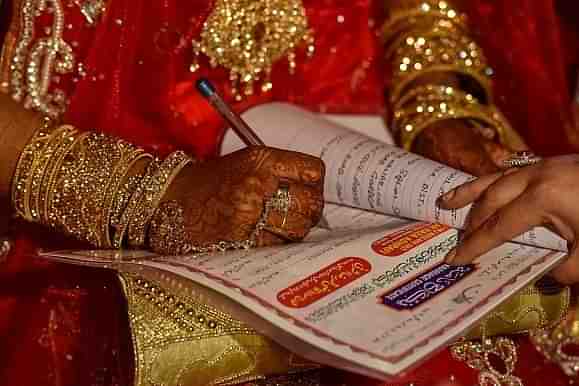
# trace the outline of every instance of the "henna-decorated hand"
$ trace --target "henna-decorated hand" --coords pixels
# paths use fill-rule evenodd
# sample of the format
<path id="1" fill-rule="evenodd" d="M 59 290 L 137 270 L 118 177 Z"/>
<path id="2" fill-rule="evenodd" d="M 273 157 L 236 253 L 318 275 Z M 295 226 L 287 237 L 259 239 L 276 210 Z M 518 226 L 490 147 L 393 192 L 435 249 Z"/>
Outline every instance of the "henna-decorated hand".
<path id="1" fill-rule="evenodd" d="M 417 138 L 414 145 L 413 151 L 426 157 L 478 176 L 497 172 L 501 167 L 503 160 L 509 158 L 511 152 L 494 141 L 494 131 L 490 129 L 486 130 L 475 129 L 467 126 L 461 121 L 445 121 L 422 131 Z"/>
<path id="2" fill-rule="evenodd" d="M 175 254 L 175 248 L 185 243 L 201 246 L 221 241 L 239 241 L 248 239 L 253 232 L 264 210 L 264 204 L 284 182 L 289 186 L 290 206 L 286 220 L 283 225 L 283 213 L 271 210 L 266 222 L 268 227 L 263 230 L 256 241 L 261 246 L 277 244 L 292 240 L 302 240 L 320 219 L 323 207 L 323 188 L 325 169 L 322 160 L 305 154 L 263 147 L 254 147 L 241 150 L 221 158 L 193 165 L 183 170 L 170 187 L 153 220 L 150 235 L 151 247 L 159 252 Z M 172 241 L 168 243 L 167 237 L 172 237 Z"/>

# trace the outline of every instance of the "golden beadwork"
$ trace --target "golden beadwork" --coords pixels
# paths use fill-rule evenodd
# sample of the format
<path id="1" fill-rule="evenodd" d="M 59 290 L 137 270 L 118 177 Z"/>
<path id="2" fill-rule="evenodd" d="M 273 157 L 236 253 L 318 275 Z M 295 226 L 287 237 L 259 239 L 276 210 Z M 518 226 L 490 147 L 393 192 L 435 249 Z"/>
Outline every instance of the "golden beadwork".
<path id="1" fill-rule="evenodd" d="M 531 341 L 537 350 L 541 353 L 549 360 L 557 364 L 568 377 L 576 378 L 579 374 L 579 356 L 573 354 L 574 350 L 568 350 L 579 346 L 579 321 L 577 318 L 577 310 L 574 310 L 568 317 L 552 329 L 537 329 L 529 333 Z"/>
<path id="2" fill-rule="evenodd" d="M 310 57 L 314 52 L 314 42 L 313 33 L 308 26 L 306 14 L 301 0 L 216 0 L 213 10 L 204 24 L 203 30 L 198 41 L 193 41 L 194 63 L 190 66 L 193 72 L 199 69 L 199 59 L 202 54 L 207 56 L 212 67 L 221 66 L 228 69 L 236 98 L 241 99 L 241 88 L 244 95 L 254 94 L 255 82 L 261 82 L 261 89 L 264 93 L 272 88 L 270 73 L 275 62 L 286 56 L 289 63 L 289 70 L 292 74 L 296 67 L 296 49 L 302 42 L 307 44 L 307 53 Z"/>
<path id="3" fill-rule="evenodd" d="M 231 385 L 260 380 L 275 374 L 295 373 L 320 367 L 315 364 L 297 357 L 261 335 L 243 323 L 216 308 L 221 298 L 212 290 L 195 284 L 185 279 L 159 272 L 139 271 L 139 274 L 119 273 L 127 302 L 135 359 L 135 385 L 158 385 L 175 386 L 187 384 L 204 385 Z M 315 374 L 312 379 L 304 373 L 303 377 L 286 377 L 293 380 L 317 379 Z M 278 384 L 285 385 L 283 376 Z M 303 383 L 314 386 L 318 383 Z M 265 386 L 272 383 L 258 383 Z"/>
<path id="4" fill-rule="evenodd" d="M 495 338 L 484 338 L 480 341 L 465 341 L 457 343 L 451 347 L 451 355 L 455 359 L 465 363 L 470 367 L 478 371 L 478 384 L 481 386 L 493 385 L 500 386 L 523 386 L 522 380 L 513 374 L 518 357 L 516 344 L 510 339 L 505 337 L 497 337 Z M 503 369 L 499 369 L 492 363 L 496 358 L 501 360 Z"/>
<path id="5" fill-rule="evenodd" d="M 96 24 L 101 15 L 106 11 L 106 2 L 103 0 L 74 0 L 75 4 L 78 6 L 88 25 L 92 26 Z"/>
<path id="6" fill-rule="evenodd" d="M 64 6 L 61 0 L 24 0 L 21 6 L 22 24 L 22 30 L 11 61 L 11 79 L 10 83 L 12 95 L 15 100 L 24 102 L 26 107 L 32 108 L 52 117 L 57 116 L 65 111 L 67 103 L 67 98 L 63 90 L 53 87 L 53 80 L 54 74 L 67 74 L 73 72 L 75 61 L 74 53 L 71 46 L 63 38 L 65 24 L 64 17 Z M 50 13 L 53 20 L 49 36 L 37 38 L 38 33 L 35 27 L 37 18 Z"/>

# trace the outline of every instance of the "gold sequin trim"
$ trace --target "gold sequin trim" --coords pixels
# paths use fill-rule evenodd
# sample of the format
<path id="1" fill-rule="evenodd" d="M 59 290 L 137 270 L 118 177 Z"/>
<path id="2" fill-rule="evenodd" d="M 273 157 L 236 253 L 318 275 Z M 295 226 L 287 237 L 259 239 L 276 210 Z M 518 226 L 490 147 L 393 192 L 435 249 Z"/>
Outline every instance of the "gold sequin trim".
<path id="1" fill-rule="evenodd" d="M 63 34 L 65 21 L 62 0 L 23 0 L 21 8 L 21 28 L 19 39 L 14 51 L 11 63 L 11 77 L 10 86 L 12 95 L 15 100 L 24 102 L 26 107 L 35 109 L 47 115 L 54 117 L 64 112 L 67 104 L 67 99 L 63 90 L 53 87 L 53 78 L 55 74 L 67 74 L 73 71 L 75 62 L 74 54 L 72 48 L 63 38 Z M 48 37 L 38 38 L 35 25 L 38 17 L 52 17 L 52 26 L 47 29 L 49 33 Z"/>
<path id="2" fill-rule="evenodd" d="M 127 300 L 136 364 L 135 386 L 163 385 L 168 386 L 190 385 L 195 386 L 228 385 L 259 380 L 265 380 L 269 377 L 317 368 L 316 364 L 304 361 L 295 364 L 294 355 L 262 336 L 241 322 L 211 305 L 212 300 L 219 302 L 219 296 L 214 291 L 173 275 L 135 268 L 136 273 L 121 273 L 120 277 Z M 298 375 L 286 379 L 302 379 Z"/>
<path id="3" fill-rule="evenodd" d="M 515 366 L 518 358 L 516 345 L 511 339 L 504 337 L 499 337 L 495 338 L 483 338 L 481 342 L 460 342 L 451 347 L 451 353 L 454 359 L 464 362 L 470 367 L 478 371 L 478 384 L 481 386 L 523 386 L 522 380 L 514 375 Z M 492 360 L 501 360 L 503 369 L 497 368 Z"/>

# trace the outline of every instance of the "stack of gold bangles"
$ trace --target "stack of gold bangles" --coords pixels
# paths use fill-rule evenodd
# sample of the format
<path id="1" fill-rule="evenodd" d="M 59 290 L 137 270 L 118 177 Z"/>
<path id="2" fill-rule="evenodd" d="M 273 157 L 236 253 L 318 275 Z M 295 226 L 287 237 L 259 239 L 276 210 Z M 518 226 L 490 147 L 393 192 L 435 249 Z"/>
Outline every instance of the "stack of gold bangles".
<path id="1" fill-rule="evenodd" d="M 182 152 L 175 152 L 162 162 L 138 148 L 122 140 L 96 133 L 82 133 L 69 125 L 57 125 L 47 119 L 24 149 L 20 157 L 12 182 L 12 202 L 17 214 L 28 221 L 39 223 L 58 229 L 78 239 L 86 241 L 99 248 L 120 248 L 127 238 L 132 247 L 144 247 L 146 240 L 147 228 L 168 186 L 183 167 L 192 162 L 191 158 Z M 142 167 L 136 168 L 138 162 Z"/>
<path id="2" fill-rule="evenodd" d="M 414 141 L 422 130 L 438 122 L 453 119 L 465 120 L 472 126 L 488 127 L 495 130 L 497 140 L 508 147 L 510 142 L 523 143 L 518 136 L 492 103 L 491 80 L 492 70 L 487 64 L 486 58 L 477 43 L 468 36 L 467 21 L 465 15 L 453 8 L 449 2 L 442 0 L 425 0 L 393 10 L 383 27 L 383 37 L 386 59 L 392 66 L 392 82 L 389 95 L 393 113 L 390 118 L 391 127 L 401 146 L 408 150 L 412 149 Z M 459 84 L 432 84 L 427 75 L 451 76 Z"/>

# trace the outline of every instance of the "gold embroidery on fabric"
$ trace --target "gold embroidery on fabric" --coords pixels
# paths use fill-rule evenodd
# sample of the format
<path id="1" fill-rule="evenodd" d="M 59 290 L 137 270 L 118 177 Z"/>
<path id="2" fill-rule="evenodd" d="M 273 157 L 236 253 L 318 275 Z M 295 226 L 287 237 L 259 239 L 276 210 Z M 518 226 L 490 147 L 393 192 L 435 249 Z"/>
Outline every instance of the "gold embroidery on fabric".
<path id="1" fill-rule="evenodd" d="M 577 305 L 574 305 L 574 310 L 567 315 L 566 319 L 560 322 L 555 328 L 549 329 L 538 329 L 530 333 L 530 338 L 535 348 L 549 360 L 557 364 L 568 377 L 575 378 L 579 375 L 579 355 L 577 355 L 577 347 L 579 347 L 579 318 Z"/>
<path id="2" fill-rule="evenodd" d="M 451 347 L 451 353 L 454 359 L 464 362 L 471 368 L 479 371 L 478 378 L 478 384 L 481 386 L 523 386 L 522 380 L 513 374 L 517 360 L 517 348 L 515 344 L 511 339 L 504 337 L 496 337 L 494 338 L 484 338 L 479 342 L 460 342 Z M 500 360 L 503 366 L 502 371 L 492 364 L 494 360 Z"/>
<path id="3" fill-rule="evenodd" d="M 526 333 L 538 329 L 555 327 L 565 316 L 569 308 L 570 300 L 570 287 L 564 287 L 560 288 L 556 291 L 547 292 L 537 289 L 535 284 L 526 288 L 499 306 L 496 310 L 492 312 L 467 335 L 467 339 L 481 338 L 484 329 L 485 336 L 490 336 L 520 333 Z"/>
<path id="4" fill-rule="evenodd" d="M 315 51 L 313 33 L 309 28 L 304 8 L 301 0 L 216 0 L 215 7 L 204 24 L 199 41 L 193 41 L 194 62 L 191 66 L 192 73 L 199 68 L 199 57 L 203 54 L 207 56 L 212 67 L 222 66 L 230 71 L 230 78 L 237 99 L 242 99 L 238 89 L 243 88 L 243 95 L 253 95 L 255 82 L 261 81 L 261 91 L 266 92 L 272 88 L 270 73 L 275 62 L 284 57 L 288 59 L 290 74 L 296 69 L 296 47 L 304 41 L 308 46 L 306 51 L 310 57 Z"/>
<path id="5" fill-rule="evenodd" d="M 20 21 L 19 12 L 21 5 L 21 0 L 11 0 L 12 9 L 12 13 L 8 19 L 6 19 L 6 16 L 2 16 L 2 20 L 10 20 L 10 24 L 3 41 L 0 41 L 1 48 L 0 53 L 0 92 L 8 93 L 10 84 L 10 70 L 12 57 L 17 43 L 18 32 L 20 29 Z"/>
<path id="6" fill-rule="evenodd" d="M 64 20 L 64 10 L 61 0 L 24 0 L 21 9 L 21 27 L 19 39 L 12 58 L 11 69 L 11 89 L 13 98 L 18 101 L 23 101 L 26 107 L 35 109 L 54 118 L 66 110 L 67 99 L 64 91 L 56 88 L 52 89 L 53 75 L 58 74 L 66 74 L 72 72 L 75 60 L 71 46 L 63 40 Z M 37 17 L 50 15 L 52 19 L 52 27 L 46 29 L 47 37 L 38 38 L 35 24 Z"/>
<path id="7" fill-rule="evenodd" d="M 558 325 L 568 312 L 570 300 L 570 288 L 553 285 L 549 279 L 542 279 L 532 285 L 528 286 L 503 304 L 490 314 L 474 329 L 470 332 L 466 339 L 480 338 L 480 340 L 472 341 L 462 340 L 451 347 L 451 354 L 455 359 L 463 362 L 470 367 L 478 371 L 478 383 L 482 386 L 522 386 L 522 380 L 513 374 L 517 359 L 517 348 L 513 341 L 505 337 L 491 337 L 495 335 L 517 333 L 529 333 L 537 346 L 537 337 L 547 337 L 547 328 Z M 557 345 L 544 344 L 538 349 L 545 348 L 547 358 L 552 358 L 550 354 L 557 351 Z M 493 363 L 497 359 L 501 361 L 503 369 L 499 370 Z"/>
<path id="8" fill-rule="evenodd" d="M 134 274 L 124 273 L 120 276 L 128 303 L 129 316 L 135 353 L 135 384 L 150 386 L 154 385 L 175 386 L 180 385 L 203 386 L 240 383 L 264 378 L 268 375 L 282 374 L 294 371 L 301 371 L 318 367 L 312 363 L 308 365 L 304 362 L 296 367 L 292 362 L 294 358 L 290 353 L 230 316 L 208 305 L 203 295 L 193 296 L 195 285 L 165 274 L 153 275 L 149 273 Z"/>
<path id="9" fill-rule="evenodd" d="M 86 21 L 91 26 L 96 24 L 101 14 L 105 12 L 106 8 L 106 4 L 104 0 L 74 0 L 75 4 L 80 8 L 80 10 Z"/>

